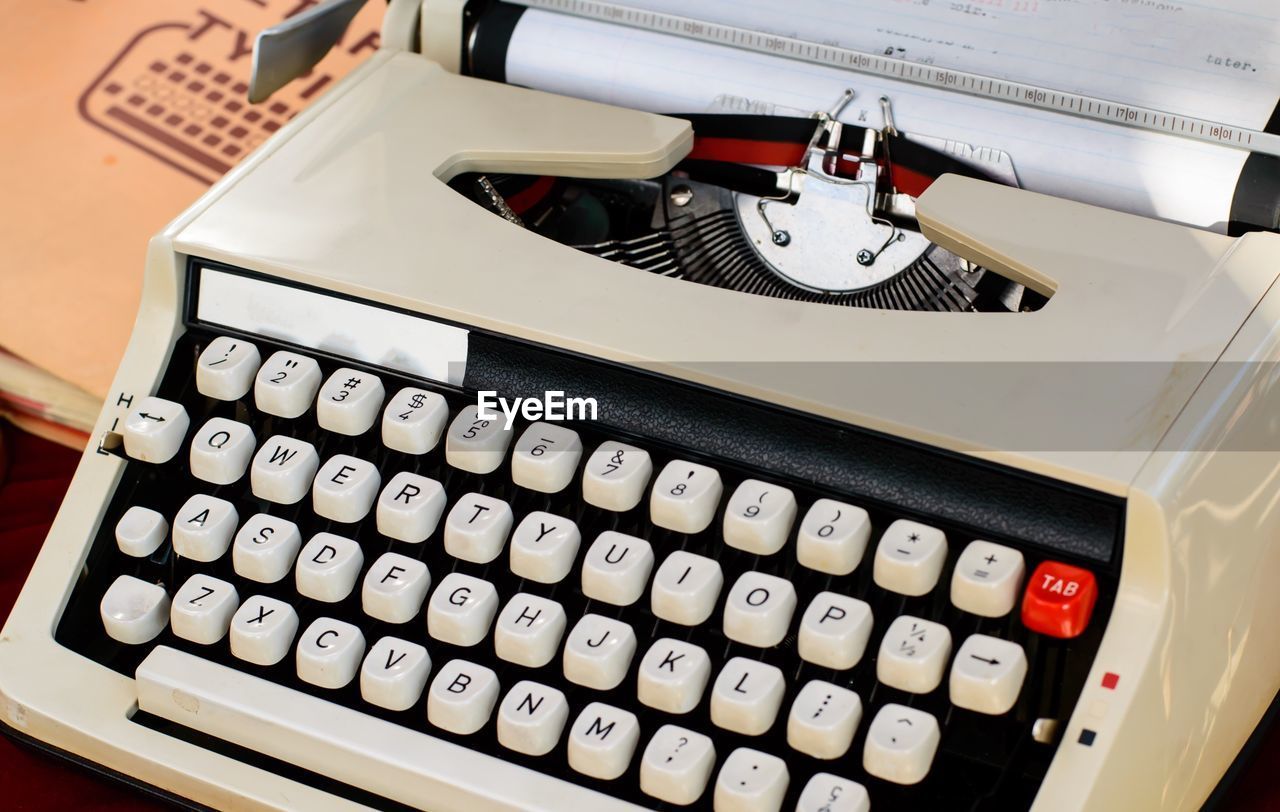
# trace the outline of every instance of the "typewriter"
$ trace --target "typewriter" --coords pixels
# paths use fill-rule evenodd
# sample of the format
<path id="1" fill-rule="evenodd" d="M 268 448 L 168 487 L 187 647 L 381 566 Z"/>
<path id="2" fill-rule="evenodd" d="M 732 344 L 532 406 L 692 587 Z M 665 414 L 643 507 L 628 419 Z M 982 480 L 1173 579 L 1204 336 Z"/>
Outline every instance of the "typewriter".
<path id="1" fill-rule="evenodd" d="M 761 116 L 758 105 L 661 115 L 505 83 L 491 45 L 523 25 L 519 7 L 393 0 L 377 53 L 257 149 L 150 243 L 137 327 L 69 493 L 0 640 L 0 715 L 12 735 L 188 806 L 243 809 L 608 810 L 1191 810 L 1215 799 L 1280 690 L 1280 376 L 1280 238 L 1259 231 L 1236 237 L 1022 189 L 1017 154 L 912 135 L 886 97 L 878 127 L 845 120 L 846 93 L 802 115 Z"/>

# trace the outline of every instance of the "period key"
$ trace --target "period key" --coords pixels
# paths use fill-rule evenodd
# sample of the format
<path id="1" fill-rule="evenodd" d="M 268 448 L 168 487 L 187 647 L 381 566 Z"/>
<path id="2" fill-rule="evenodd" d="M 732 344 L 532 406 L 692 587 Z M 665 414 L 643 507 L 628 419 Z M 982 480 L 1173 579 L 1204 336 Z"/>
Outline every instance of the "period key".
<path id="1" fill-rule="evenodd" d="M 1087 627 L 1097 598 L 1097 585 L 1093 574 L 1088 570 L 1054 561 L 1043 561 L 1029 578 L 1022 606 L 1022 619 L 1025 626 L 1033 631 L 1059 638 L 1074 638 L 1083 633 Z"/>

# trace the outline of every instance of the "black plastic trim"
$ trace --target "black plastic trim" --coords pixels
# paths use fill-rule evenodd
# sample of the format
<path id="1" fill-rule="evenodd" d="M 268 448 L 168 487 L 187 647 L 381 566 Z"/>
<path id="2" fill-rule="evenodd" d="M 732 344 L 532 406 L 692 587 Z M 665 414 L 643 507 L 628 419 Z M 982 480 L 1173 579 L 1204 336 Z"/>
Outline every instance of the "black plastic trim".
<path id="1" fill-rule="evenodd" d="M 1254 153 L 1248 156 L 1241 170 L 1229 215 L 1228 232 L 1231 236 L 1238 236 L 1249 231 L 1264 230 L 1280 230 L 1280 158 Z M 1280 134 L 1280 105 L 1278 103 L 1263 130 L 1267 133 Z"/>
<path id="2" fill-rule="evenodd" d="M 470 334 L 464 391 L 494 390 L 509 398 L 558 389 L 578 397 L 597 397 L 602 424 L 621 432 L 650 437 L 841 490 L 880 505 L 893 505 L 921 516 L 958 523 L 978 533 L 991 531 L 1118 571 L 1126 504 L 1121 498 L 929 446 L 630 367 L 297 282 L 194 257 L 189 259 L 187 323 L 227 329 L 196 318 L 200 267 L 206 267 L 344 299 L 467 329 Z M 310 354 L 325 354 L 307 346 Z"/>
<path id="3" fill-rule="evenodd" d="M 495 2 L 488 6 L 477 17 L 471 37 L 471 45 L 467 52 L 469 72 L 472 76 L 499 82 L 506 82 L 505 69 L 508 47 L 515 28 L 525 10 L 524 6 L 503 2 Z"/>

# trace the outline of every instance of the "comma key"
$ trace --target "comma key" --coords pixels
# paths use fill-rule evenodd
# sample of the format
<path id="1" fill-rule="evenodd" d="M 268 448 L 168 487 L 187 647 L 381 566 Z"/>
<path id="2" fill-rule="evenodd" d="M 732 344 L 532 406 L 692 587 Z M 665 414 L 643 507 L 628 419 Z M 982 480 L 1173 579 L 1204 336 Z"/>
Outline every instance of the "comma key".
<path id="1" fill-rule="evenodd" d="M 642 756 L 640 771 L 641 791 L 657 799 L 679 805 L 690 805 L 702 796 L 715 763 L 715 747 L 709 736 L 674 725 L 667 724 L 661 727 L 652 737 Z"/>

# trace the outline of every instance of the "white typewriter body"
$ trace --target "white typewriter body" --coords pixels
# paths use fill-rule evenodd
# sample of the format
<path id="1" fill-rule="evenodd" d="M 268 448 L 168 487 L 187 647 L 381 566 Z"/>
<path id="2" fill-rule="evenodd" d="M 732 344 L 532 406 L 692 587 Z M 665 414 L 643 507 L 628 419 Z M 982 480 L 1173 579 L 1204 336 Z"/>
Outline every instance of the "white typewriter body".
<path id="1" fill-rule="evenodd" d="M 589 177 L 652 177 L 681 159 L 692 139 L 686 122 L 455 76 L 410 48 L 412 20 L 393 4 L 382 51 L 239 166 L 151 241 L 138 323 L 95 432 L 105 434 L 127 410 L 116 398 L 151 394 L 182 331 L 188 257 L 218 261 L 263 275 L 595 357 L 970 456 L 1124 498 L 1124 553 L 1118 591 L 1095 662 L 1035 802 L 1035 810 L 1197 809 L 1217 784 L 1280 688 L 1280 445 L 1280 290 L 1280 237 L 1259 234 L 1234 239 L 1028 193 L 954 179 L 941 179 L 919 202 L 920 219 L 931 240 L 1054 294 L 1039 313 L 987 315 L 873 311 L 773 300 L 646 275 L 551 243 L 501 220 L 449 191 L 443 180 L 473 169 Z M 60 646 L 52 636 L 126 461 L 90 447 L 0 642 L 0 711 L 6 724 L 27 737 L 178 796 L 219 808 L 344 809 L 353 802 L 130 722 L 140 700 L 134 681 Z M 436 810 L 610 808 L 611 799 L 441 741 L 420 752 L 417 766 L 353 762 L 340 746 L 310 749 L 306 762 L 396 801 Z M 956 409 L 919 408 L 902 397 L 901 369 L 925 362 L 1013 362 L 1019 374 L 962 390 Z M 1147 377 L 1106 397 L 1065 392 L 1055 365 L 1132 362 Z M 1092 437 L 1084 451 L 1048 440 L 1048 451 L 1000 449 L 994 440 L 1008 429 Z M 811 374 L 815 362 L 866 363 L 867 380 L 833 380 Z M 894 367 L 896 387 L 877 387 L 874 368 Z M 171 700 L 191 715 L 209 711 L 176 691 Z M 1093 747 L 1075 745 L 1085 727 L 1098 733 Z M 1104 673 L 1120 675 L 1114 689 L 1101 686 Z"/>

